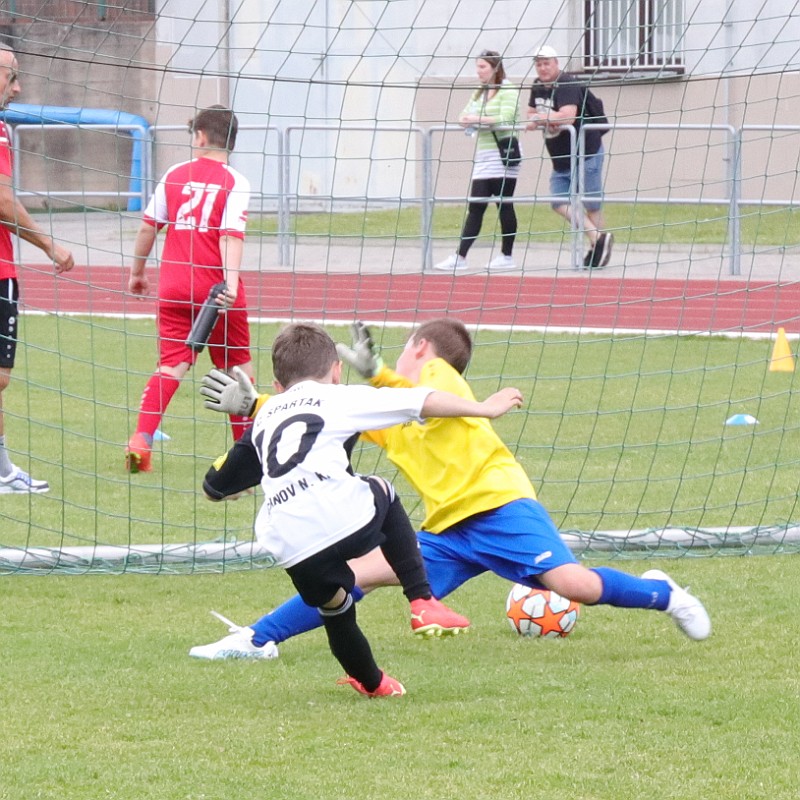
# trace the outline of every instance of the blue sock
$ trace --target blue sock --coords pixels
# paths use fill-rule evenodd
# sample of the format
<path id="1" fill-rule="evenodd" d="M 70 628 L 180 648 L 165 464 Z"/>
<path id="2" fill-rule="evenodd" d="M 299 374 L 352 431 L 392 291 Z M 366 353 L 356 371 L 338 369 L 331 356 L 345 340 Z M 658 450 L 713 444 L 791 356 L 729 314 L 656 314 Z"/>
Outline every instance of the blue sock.
<path id="1" fill-rule="evenodd" d="M 597 604 L 605 604 L 617 607 L 665 610 L 668 605 L 671 592 L 670 586 L 666 581 L 640 578 L 608 567 L 591 568 L 601 578 L 603 587 L 601 596 Z"/>
<path id="2" fill-rule="evenodd" d="M 322 620 L 317 609 L 304 603 L 298 594 L 296 595 L 268 614 L 264 616 L 250 626 L 254 631 L 252 639 L 253 644 L 257 646 L 263 646 L 266 642 L 271 641 L 277 644 L 295 636 L 322 626 Z M 364 595 L 363 591 L 358 587 L 354 587 L 351 593 L 355 601 L 362 599 Z"/>

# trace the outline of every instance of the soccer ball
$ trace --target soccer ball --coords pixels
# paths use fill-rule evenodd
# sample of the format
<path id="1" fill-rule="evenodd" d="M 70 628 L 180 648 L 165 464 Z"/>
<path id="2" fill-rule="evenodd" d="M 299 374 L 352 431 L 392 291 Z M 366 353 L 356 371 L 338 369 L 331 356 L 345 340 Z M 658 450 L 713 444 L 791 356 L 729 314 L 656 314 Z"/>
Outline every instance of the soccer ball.
<path id="1" fill-rule="evenodd" d="M 552 591 L 532 588 L 517 583 L 512 588 L 506 601 L 506 614 L 512 628 L 519 634 L 527 637 L 564 638 L 573 630 L 579 617 L 580 607 L 578 603 L 569 600 Z"/>

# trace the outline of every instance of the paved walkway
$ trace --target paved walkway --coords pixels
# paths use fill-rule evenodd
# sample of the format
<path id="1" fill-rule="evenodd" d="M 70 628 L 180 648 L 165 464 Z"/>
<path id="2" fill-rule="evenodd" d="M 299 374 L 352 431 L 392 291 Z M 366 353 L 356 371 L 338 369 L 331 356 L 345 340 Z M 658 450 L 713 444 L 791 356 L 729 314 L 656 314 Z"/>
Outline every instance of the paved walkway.
<path id="1" fill-rule="evenodd" d="M 800 281 L 800 247 L 746 250 L 741 254 L 739 275 L 733 275 L 723 247 L 716 245 L 618 245 L 614 250 L 611 264 L 604 270 L 591 273 L 591 278 L 639 279 L 720 280 L 790 282 Z M 279 243 L 275 235 L 259 237 L 250 235 L 245 244 L 244 269 L 266 272 L 388 274 L 418 274 L 423 270 L 420 241 L 398 243 L 391 239 L 371 241 L 302 238 L 289 252 L 289 265 L 281 264 Z M 37 214 L 37 220 L 43 227 L 49 225 L 58 240 L 71 248 L 78 264 L 90 267 L 129 266 L 136 232 L 140 222 L 139 214 L 97 212 L 84 214 L 61 213 L 46 217 Z M 561 246 L 550 243 L 517 247 L 514 254 L 520 269 L 506 274 L 529 277 L 588 277 L 589 273 L 571 268 L 571 243 L 566 242 Z M 485 265 L 493 255 L 489 247 L 477 245 L 469 255 L 470 268 L 464 275 L 485 273 Z M 37 248 L 23 242 L 19 248 L 22 264 L 44 265 L 48 261 Z M 434 262 L 446 258 L 454 242 L 436 242 L 433 254 Z"/>

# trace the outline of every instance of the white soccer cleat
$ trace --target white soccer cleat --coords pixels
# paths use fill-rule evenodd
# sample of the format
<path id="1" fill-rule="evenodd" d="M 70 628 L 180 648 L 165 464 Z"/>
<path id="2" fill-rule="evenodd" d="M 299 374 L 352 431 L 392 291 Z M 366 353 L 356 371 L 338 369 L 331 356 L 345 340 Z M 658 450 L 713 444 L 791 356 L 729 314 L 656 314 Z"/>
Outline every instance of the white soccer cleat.
<path id="1" fill-rule="evenodd" d="M 36 494 L 49 492 L 50 486 L 46 481 L 41 481 L 33 479 L 29 474 L 18 467 L 13 466 L 12 472 L 7 476 L 0 476 L 0 494 L 14 493 L 27 494 L 35 493 Z"/>
<path id="2" fill-rule="evenodd" d="M 646 571 L 641 577 L 645 579 L 662 580 L 669 584 L 671 591 L 669 602 L 666 612 L 672 617 L 678 627 L 690 638 L 694 640 L 703 640 L 709 637 L 711 632 L 711 620 L 701 601 L 679 586 L 664 572 L 657 569 Z"/>
<path id="3" fill-rule="evenodd" d="M 191 648 L 189 652 L 190 657 L 208 660 L 251 659 L 262 660 L 278 658 L 279 652 L 276 644 L 270 641 L 261 646 L 254 645 L 252 641 L 253 629 L 249 627 L 241 627 L 217 612 L 212 610 L 210 613 L 226 625 L 231 633 L 217 642 Z"/>
<path id="4" fill-rule="evenodd" d="M 487 267 L 488 270 L 493 271 L 504 271 L 515 270 L 517 267 L 512 256 L 500 254 L 491 260 Z"/>
<path id="5" fill-rule="evenodd" d="M 252 643 L 253 630 L 249 628 L 242 628 L 235 633 L 231 634 L 216 642 L 205 645 L 192 647 L 189 652 L 190 657 L 209 660 L 259 659 L 263 660 L 278 658 L 279 654 L 278 649 L 274 642 L 268 642 L 260 647 Z"/>
<path id="6" fill-rule="evenodd" d="M 433 269 L 439 271 L 453 272 L 467 269 L 467 262 L 465 257 L 457 254 L 453 254 L 446 259 L 434 265 Z"/>

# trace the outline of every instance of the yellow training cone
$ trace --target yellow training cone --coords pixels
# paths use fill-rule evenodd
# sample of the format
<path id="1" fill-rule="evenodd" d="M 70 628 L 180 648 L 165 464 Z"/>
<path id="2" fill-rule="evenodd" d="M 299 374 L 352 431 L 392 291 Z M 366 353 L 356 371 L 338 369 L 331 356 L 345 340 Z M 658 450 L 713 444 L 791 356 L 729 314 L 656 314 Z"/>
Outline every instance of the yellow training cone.
<path id="1" fill-rule="evenodd" d="M 794 358 L 783 327 L 779 327 L 777 337 L 773 349 L 769 369 L 771 371 L 783 371 L 792 372 L 795 368 Z"/>

